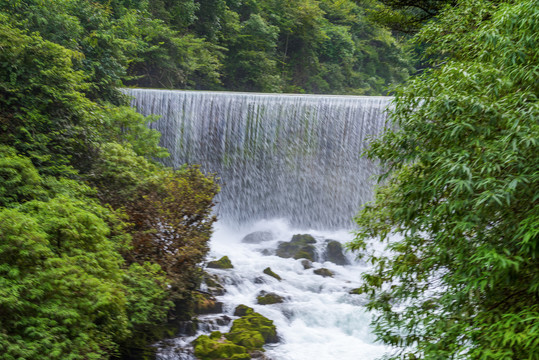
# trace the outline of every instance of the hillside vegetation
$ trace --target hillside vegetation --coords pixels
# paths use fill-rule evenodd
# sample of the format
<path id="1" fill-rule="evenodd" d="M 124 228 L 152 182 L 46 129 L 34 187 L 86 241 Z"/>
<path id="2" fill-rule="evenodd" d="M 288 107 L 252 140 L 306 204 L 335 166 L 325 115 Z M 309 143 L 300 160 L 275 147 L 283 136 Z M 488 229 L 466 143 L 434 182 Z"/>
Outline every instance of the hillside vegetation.
<path id="1" fill-rule="evenodd" d="M 85 1 L 81 0 L 40 0 L 10 1 L 2 0 L 0 7 L 17 26 L 31 32 L 38 32 L 41 37 L 81 54 L 81 61 L 76 67 L 90 76 L 88 94 L 111 99 L 110 86 L 123 84 L 140 87 L 277 92 L 295 92 L 380 95 L 390 86 L 405 80 L 412 69 L 410 58 L 389 31 L 369 20 L 367 15 L 372 6 L 367 3 L 344 0 L 148 0 L 144 1 L 112 0 Z"/>
<path id="2" fill-rule="evenodd" d="M 396 349 L 391 359 L 539 359 L 539 81 L 539 2 L 532 0 L 499 1 L 463 0 L 441 12 L 438 19 L 423 27 L 414 39 L 422 44 L 431 60 L 431 69 L 407 83 L 396 92 L 395 107 L 389 116 L 396 126 L 373 144 L 367 155 L 382 162 L 384 170 L 375 201 L 364 208 L 357 218 L 359 229 L 351 248 L 362 251 L 374 265 L 374 271 L 364 275 L 364 290 L 370 298 L 369 308 L 375 310 L 374 330 L 380 340 Z M 376 238 L 386 245 L 386 253 L 365 251 L 371 238 Z"/>

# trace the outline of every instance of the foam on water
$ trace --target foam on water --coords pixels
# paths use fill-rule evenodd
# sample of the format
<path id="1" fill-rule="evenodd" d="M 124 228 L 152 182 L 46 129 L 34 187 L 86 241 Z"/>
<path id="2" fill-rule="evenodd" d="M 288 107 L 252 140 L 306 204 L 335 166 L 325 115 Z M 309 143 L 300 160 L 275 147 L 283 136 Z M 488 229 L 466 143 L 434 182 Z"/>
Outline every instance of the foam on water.
<path id="1" fill-rule="evenodd" d="M 366 300 L 361 296 L 348 294 L 350 290 L 359 286 L 361 274 L 368 266 L 356 261 L 351 254 L 346 254 L 352 265 L 339 266 L 330 262 L 318 263 L 313 261 L 313 269 L 304 269 L 301 260 L 287 259 L 271 255 L 267 256 L 262 254 L 261 249 L 275 249 L 280 241 L 289 241 L 294 234 L 303 233 L 313 234 L 320 245 L 326 239 L 336 240 L 342 243 L 351 240 L 351 234 L 345 231 L 317 231 L 310 229 L 292 229 L 282 220 L 260 222 L 248 228 L 239 230 L 218 226 L 212 241 L 212 256 L 218 258 L 225 255 L 229 257 L 234 265 L 234 269 L 226 270 L 210 270 L 227 281 L 227 294 L 218 298 L 224 302 L 228 312 L 232 313 L 236 305 L 243 304 L 253 307 L 256 311 L 273 320 L 282 339 L 282 343 L 268 348 L 267 354 L 274 360 L 321 360 L 374 359 L 382 355 L 387 348 L 374 342 L 374 338 L 369 329 L 371 315 L 365 312 L 362 306 Z M 272 231 L 275 235 L 275 240 L 259 244 L 244 244 L 239 241 L 247 234 L 255 231 Z M 276 293 L 286 298 L 285 303 L 269 305 L 258 305 L 256 301 L 257 294 L 262 290 Z M 323 267 L 335 272 L 335 277 L 322 277 L 313 273 L 314 269 Z M 282 281 L 266 276 L 262 272 L 268 266 L 281 277 Z"/>

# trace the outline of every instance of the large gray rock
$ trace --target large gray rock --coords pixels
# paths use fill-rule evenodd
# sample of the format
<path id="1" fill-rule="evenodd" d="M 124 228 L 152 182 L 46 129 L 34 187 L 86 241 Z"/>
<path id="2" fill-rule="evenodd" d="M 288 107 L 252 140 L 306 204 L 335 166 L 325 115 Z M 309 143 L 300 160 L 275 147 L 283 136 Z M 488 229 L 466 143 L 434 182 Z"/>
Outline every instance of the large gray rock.
<path id="1" fill-rule="evenodd" d="M 332 262 L 338 265 L 348 265 L 349 263 L 348 259 L 344 255 L 342 245 L 338 241 L 332 240 L 327 240 L 326 247 L 324 255 L 324 260 L 327 261 Z"/>
<path id="2" fill-rule="evenodd" d="M 268 231 L 257 231 L 246 235 L 241 241 L 241 242 L 251 244 L 258 244 L 269 241 L 274 240 L 274 235 L 272 232 Z"/>
<path id="3" fill-rule="evenodd" d="M 290 242 L 283 242 L 279 244 L 276 251 L 276 255 L 283 258 L 306 259 L 312 261 L 316 261 L 316 250 L 313 244 L 317 243 L 314 237 L 308 234 L 298 234 L 293 236 Z"/>
<path id="4" fill-rule="evenodd" d="M 319 268 L 321 269 L 316 269 L 312 272 L 315 272 L 313 273 L 319 275 L 323 277 L 333 277 L 334 275 L 334 273 L 330 270 L 326 268 Z"/>
<path id="5" fill-rule="evenodd" d="M 272 304 L 283 303 L 285 299 L 281 296 L 275 293 L 271 292 L 268 293 L 264 291 L 262 291 L 258 294 L 257 299 L 257 303 L 261 305 L 268 305 Z"/>

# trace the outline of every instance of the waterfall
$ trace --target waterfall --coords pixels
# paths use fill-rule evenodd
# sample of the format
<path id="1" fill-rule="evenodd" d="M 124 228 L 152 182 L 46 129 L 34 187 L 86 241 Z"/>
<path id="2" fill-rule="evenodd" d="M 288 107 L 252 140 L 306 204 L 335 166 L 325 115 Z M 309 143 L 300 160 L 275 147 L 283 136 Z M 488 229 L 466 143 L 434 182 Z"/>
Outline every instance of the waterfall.
<path id="1" fill-rule="evenodd" d="M 207 269 L 208 273 L 217 276 L 225 286 L 227 292 L 217 297 L 224 305 L 224 314 L 200 315 L 196 334 L 186 333 L 158 344 L 157 360 L 195 360 L 190 344 L 197 336 L 217 330 L 227 333 L 235 306 L 244 303 L 275 322 L 281 342 L 265 348 L 265 356 L 257 359 L 286 360 L 374 360 L 386 351 L 385 346 L 375 343 L 369 327 L 370 315 L 364 308 L 365 298 L 350 291 L 359 286 L 361 273 L 369 266 L 357 261 L 353 254 L 344 254 L 348 261 L 338 264 L 327 257 L 330 241 L 344 243 L 351 240 L 352 218 L 363 203 L 371 199 L 374 177 L 378 172 L 376 164 L 360 156 L 368 145 L 368 139 L 378 136 L 385 127 L 385 111 L 391 98 L 344 96 L 260 94 L 129 89 L 127 93 L 133 97 L 132 103 L 141 113 L 162 115 L 161 119 L 150 125 L 162 133 L 161 143 L 172 155 L 164 161 L 175 168 L 185 164 L 200 164 L 204 171 L 218 174 L 222 187 L 217 211 L 219 218 L 211 243 L 211 259 L 227 255 L 234 265 L 234 269 Z M 299 233 L 310 233 L 315 239 L 316 257 L 310 262 L 276 256 L 279 245 Z M 284 303 L 260 305 L 256 297 L 263 292 L 273 292 L 283 297 Z M 261 242 L 248 242 L 241 239 L 261 232 L 270 236 Z M 269 266 L 282 280 L 273 279 L 262 271 Z M 322 277 L 315 272 L 323 268 L 328 269 L 334 276 Z"/>
<path id="2" fill-rule="evenodd" d="M 368 139 L 377 136 L 384 129 L 385 113 L 390 97 L 331 96 L 323 95 L 296 95 L 128 89 L 127 93 L 133 97 L 132 105 L 145 115 L 158 114 L 162 118 L 149 126 L 162 133 L 161 145 L 168 149 L 172 155 L 164 161 L 171 166 L 178 167 L 185 163 L 201 165 L 204 171 L 217 174 L 221 178 L 222 190 L 219 196 L 218 214 L 222 222 L 234 224 L 252 223 L 262 219 L 284 218 L 293 225 L 321 229 L 350 228 L 352 218 L 364 202 L 370 200 L 372 195 L 373 177 L 377 172 L 377 166 L 361 155 L 368 143 Z"/>

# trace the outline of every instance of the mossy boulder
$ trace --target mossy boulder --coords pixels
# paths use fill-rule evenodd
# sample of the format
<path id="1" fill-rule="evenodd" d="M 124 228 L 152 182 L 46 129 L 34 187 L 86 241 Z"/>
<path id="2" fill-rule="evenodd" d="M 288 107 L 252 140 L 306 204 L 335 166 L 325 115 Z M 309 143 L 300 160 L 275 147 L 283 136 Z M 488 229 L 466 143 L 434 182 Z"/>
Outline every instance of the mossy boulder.
<path id="1" fill-rule="evenodd" d="M 244 316 L 248 314 L 252 314 L 254 311 L 253 309 L 245 305 L 241 304 L 236 307 L 234 312 L 234 316 L 238 316 L 240 317 Z"/>
<path id="2" fill-rule="evenodd" d="M 270 267 L 268 267 L 263 270 L 263 273 L 276 279 L 280 281 L 283 279 L 279 276 L 279 275 L 272 271 Z"/>
<path id="3" fill-rule="evenodd" d="M 316 241 L 312 235 L 306 234 L 298 234 L 293 236 L 290 242 L 284 242 L 279 244 L 276 251 L 276 255 L 283 258 L 290 258 L 299 259 L 303 258 L 312 261 L 316 261 L 316 250 L 314 245 Z"/>
<path id="4" fill-rule="evenodd" d="M 217 260 L 211 261 L 207 264 L 208 269 L 209 268 L 222 269 L 229 269 L 233 268 L 233 266 L 230 260 L 227 256 L 223 256 L 223 257 Z"/>
<path id="5" fill-rule="evenodd" d="M 227 335 L 227 339 L 235 339 L 240 337 L 237 333 L 252 332 L 258 332 L 264 340 L 264 343 L 274 343 L 279 341 L 276 331 L 276 328 L 272 320 L 270 320 L 258 313 L 254 312 L 252 308 L 247 307 L 244 309 L 245 315 L 234 321 L 230 331 Z"/>
<path id="6" fill-rule="evenodd" d="M 223 337 L 220 332 L 213 332 L 210 336 L 204 335 L 199 336 L 194 342 L 194 353 L 197 358 L 201 360 L 225 359 L 246 360 L 252 359 L 245 347 L 235 344 Z"/>
<path id="7" fill-rule="evenodd" d="M 269 241 L 274 240 L 274 235 L 272 232 L 268 231 L 256 231 L 245 236 L 241 241 L 241 242 L 251 244 L 260 244 L 260 243 Z"/>
<path id="8" fill-rule="evenodd" d="M 261 291 L 257 297 L 257 303 L 261 305 L 268 305 L 272 304 L 283 303 L 285 299 L 281 296 L 275 293 L 271 292 L 267 293 L 265 291 Z"/>
<path id="9" fill-rule="evenodd" d="M 334 275 L 334 273 L 330 270 L 326 268 L 321 268 L 319 269 L 315 269 L 313 272 L 318 275 L 325 277 L 333 277 Z"/>
<path id="10" fill-rule="evenodd" d="M 224 335 L 227 339 L 235 344 L 242 346 L 249 350 L 262 349 L 262 346 L 266 343 L 260 332 L 256 331 L 240 331 L 238 332 L 230 332 Z"/>
<path id="11" fill-rule="evenodd" d="M 324 255 L 324 260 L 327 261 L 332 262 L 338 265 L 348 265 L 349 263 L 348 259 L 344 256 L 342 244 L 337 241 L 333 240 L 328 240 L 326 243 L 326 247 Z"/>
<path id="12" fill-rule="evenodd" d="M 235 359 L 239 360 L 257 358 L 266 358 L 261 355 L 263 351 L 263 344 L 278 342 L 278 339 L 275 326 L 272 321 L 257 313 L 250 307 L 243 305 L 239 305 L 235 310 L 234 314 L 241 317 L 235 320 L 229 332 L 225 334 L 216 331 L 212 332 L 210 336 L 204 335 L 199 336 L 193 343 L 195 356 L 201 360 L 212 360 Z"/>
<path id="13" fill-rule="evenodd" d="M 360 295 L 364 293 L 363 289 L 361 288 L 353 288 L 355 289 L 351 289 L 348 293 L 352 295 Z"/>

